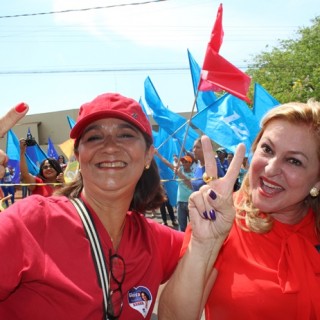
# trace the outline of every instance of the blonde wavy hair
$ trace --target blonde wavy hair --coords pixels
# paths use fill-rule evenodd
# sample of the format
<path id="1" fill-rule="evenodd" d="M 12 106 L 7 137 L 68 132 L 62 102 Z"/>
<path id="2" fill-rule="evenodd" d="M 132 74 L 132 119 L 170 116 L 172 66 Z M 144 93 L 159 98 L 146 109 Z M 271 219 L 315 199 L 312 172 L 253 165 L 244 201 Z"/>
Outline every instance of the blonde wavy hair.
<path id="1" fill-rule="evenodd" d="M 261 123 L 261 129 L 252 146 L 252 152 L 254 153 L 261 138 L 270 122 L 277 119 L 284 120 L 296 125 L 307 125 L 313 133 L 318 143 L 317 151 L 319 162 L 320 163 L 320 103 L 310 98 L 307 103 L 292 102 L 281 105 L 272 109 L 266 114 Z M 250 169 L 244 179 L 240 189 L 235 196 L 235 206 L 237 210 L 236 219 L 237 223 L 242 229 L 259 233 L 266 233 L 272 229 L 273 219 L 269 214 L 262 214 L 259 209 L 254 207 L 252 201 L 252 197 L 249 179 Z M 308 194 L 305 199 L 306 204 L 313 209 L 314 213 L 315 213 L 317 234 L 320 235 L 320 196 L 313 198 Z M 320 175 L 320 165 L 319 166 L 319 177 Z"/>

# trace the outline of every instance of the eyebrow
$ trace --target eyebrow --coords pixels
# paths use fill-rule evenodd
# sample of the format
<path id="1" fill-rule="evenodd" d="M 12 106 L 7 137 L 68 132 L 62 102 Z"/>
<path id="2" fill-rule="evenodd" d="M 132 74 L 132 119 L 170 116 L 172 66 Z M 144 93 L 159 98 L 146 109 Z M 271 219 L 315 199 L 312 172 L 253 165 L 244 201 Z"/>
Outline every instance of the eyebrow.
<path id="1" fill-rule="evenodd" d="M 118 123 L 120 124 L 116 125 L 118 129 L 130 129 L 136 132 L 140 132 L 138 128 L 131 124 L 126 122 L 122 122 L 124 123 Z M 98 124 L 94 124 L 90 125 L 84 130 L 82 135 L 87 133 L 88 131 L 95 130 L 99 130 L 105 128 L 103 127 L 108 127 L 105 125 L 100 125 L 102 124 L 96 125 Z"/>
<path id="2" fill-rule="evenodd" d="M 303 157 L 308 161 L 309 161 L 309 159 L 306 154 L 300 151 L 288 150 L 287 153 L 289 153 L 291 155 L 299 155 Z M 273 148 L 275 148 L 274 144 L 269 138 L 265 138 L 264 137 L 265 141 L 261 141 L 261 144 L 265 143 L 269 143 Z"/>

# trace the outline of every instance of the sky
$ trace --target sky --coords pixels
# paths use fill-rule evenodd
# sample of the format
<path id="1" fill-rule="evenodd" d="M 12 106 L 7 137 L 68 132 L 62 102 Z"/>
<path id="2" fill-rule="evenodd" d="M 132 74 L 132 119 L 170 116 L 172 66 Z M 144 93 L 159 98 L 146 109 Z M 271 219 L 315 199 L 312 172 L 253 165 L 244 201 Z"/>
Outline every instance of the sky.
<path id="1" fill-rule="evenodd" d="M 11 0 L 0 2 L 0 115 L 13 106 L 22 101 L 28 103 L 30 108 L 29 114 L 34 114 L 79 108 L 83 104 L 106 92 L 117 92 L 137 100 L 144 99 L 144 81 L 149 75 L 163 103 L 175 112 L 191 112 L 194 98 L 187 54 L 188 49 L 201 67 L 220 2 L 213 0 L 67 0 Z M 224 38 L 220 51 L 221 55 L 244 72 L 256 54 L 270 50 L 279 44 L 279 40 L 295 38 L 297 29 L 312 25 L 311 20 L 320 15 L 319 0 L 270 0 L 266 1 L 250 0 L 227 0 L 223 3 L 223 18 Z"/>

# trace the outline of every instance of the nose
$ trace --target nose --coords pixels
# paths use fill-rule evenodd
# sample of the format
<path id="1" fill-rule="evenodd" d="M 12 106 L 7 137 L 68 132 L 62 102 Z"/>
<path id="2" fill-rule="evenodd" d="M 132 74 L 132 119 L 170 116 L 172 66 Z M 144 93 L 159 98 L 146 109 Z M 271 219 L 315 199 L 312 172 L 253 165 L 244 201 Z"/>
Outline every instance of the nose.
<path id="1" fill-rule="evenodd" d="M 266 166 L 265 167 L 265 172 L 267 176 L 274 176 L 279 175 L 282 171 L 281 166 L 280 159 L 274 157 L 270 159 L 269 160 Z"/>
<path id="2" fill-rule="evenodd" d="M 119 144 L 116 137 L 112 135 L 107 135 L 104 139 L 104 148 L 108 151 L 109 151 L 113 152 L 114 150 L 119 148 Z"/>

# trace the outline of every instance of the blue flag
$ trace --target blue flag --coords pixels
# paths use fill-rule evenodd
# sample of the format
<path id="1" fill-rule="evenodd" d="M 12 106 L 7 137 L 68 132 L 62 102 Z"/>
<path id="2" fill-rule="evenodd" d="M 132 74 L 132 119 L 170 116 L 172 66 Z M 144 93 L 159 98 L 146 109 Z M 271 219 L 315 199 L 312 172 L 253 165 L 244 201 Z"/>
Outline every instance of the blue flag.
<path id="1" fill-rule="evenodd" d="M 39 169 L 35 170 L 35 168 L 39 168 L 42 161 L 46 159 L 47 159 L 47 157 L 46 153 L 42 150 L 38 144 L 37 142 L 34 146 L 28 146 L 26 149 L 26 153 L 27 157 L 26 157 L 29 170 L 30 173 L 34 175 L 38 174 Z M 27 136 L 31 136 L 31 132 L 29 127 Z"/>
<path id="2" fill-rule="evenodd" d="M 57 160 L 58 160 L 59 155 L 58 154 L 50 138 L 48 138 L 48 146 L 47 155 L 49 158 L 53 158 Z"/>
<path id="3" fill-rule="evenodd" d="M 20 183 L 20 145 L 19 141 L 14 132 L 10 129 L 7 134 L 6 154 L 7 154 L 9 159 L 8 164 L 8 166 L 12 168 L 14 174 L 12 180 L 13 183 Z"/>
<path id="4" fill-rule="evenodd" d="M 199 83 L 200 79 L 201 69 L 200 67 L 191 54 L 189 50 L 188 49 L 188 53 L 189 65 L 192 79 L 194 94 L 195 98 L 197 94 L 196 106 L 197 104 L 197 110 L 200 111 L 211 105 L 217 98 L 213 91 L 199 91 L 198 88 Z"/>
<path id="5" fill-rule="evenodd" d="M 149 77 L 147 77 L 144 83 L 145 91 L 145 99 L 149 107 L 152 111 L 154 120 L 158 123 L 159 126 L 163 129 L 171 136 L 177 139 L 182 146 L 187 128 L 188 121 L 183 117 L 171 111 L 163 105 L 163 104 Z M 194 142 L 199 136 L 197 132 L 191 127 L 189 127 L 187 137 L 185 141 L 185 148 L 188 149 L 192 148 Z"/>
<path id="6" fill-rule="evenodd" d="M 173 180 L 174 176 L 173 170 L 166 165 L 157 157 L 154 158 L 158 166 L 161 179 L 163 180 L 163 185 L 166 191 L 169 201 L 172 206 L 176 206 L 177 202 L 177 191 L 178 185 L 176 180 Z M 176 139 L 168 139 L 168 143 L 166 143 L 164 147 L 162 144 L 167 139 L 169 135 L 164 129 L 160 128 L 158 132 L 155 133 L 154 138 L 154 144 L 157 149 L 161 144 L 162 146 L 158 150 L 161 155 L 170 161 L 173 157 L 174 154 L 179 154 L 180 147 Z"/>
<path id="7" fill-rule="evenodd" d="M 220 145 L 233 152 L 234 152 L 239 143 L 245 143 L 247 155 L 249 154 L 252 144 L 259 130 L 259 124 L 256 118 L 250 109 L 244 101 L 230 94 L 225 94 L 217 100 L 215 102 L 212 106 L 208 107 L 197 114 L 192 118 L 191 122 L 200 129 L 214 141 Z"/>
<path id="8" fill-rule="evenodd" d="M 68 124 L 69 122 L 70 129 L 72 129 L 76 123 L 71 117 L 67 116 Z"/>
<path id="9" fill-rule="evenodd" d="M 274 97 L 269 94 L 267 90 L 257 83 L 255 83 L 254 88 L 254 98 L 253 109 L 253 113 L 256 117 L 258 122 L 260 123 L 263 117 L 268 111 L 276 106 L 280 105 L 280 104 Z"/>

